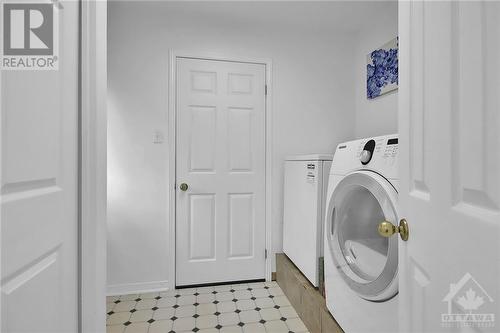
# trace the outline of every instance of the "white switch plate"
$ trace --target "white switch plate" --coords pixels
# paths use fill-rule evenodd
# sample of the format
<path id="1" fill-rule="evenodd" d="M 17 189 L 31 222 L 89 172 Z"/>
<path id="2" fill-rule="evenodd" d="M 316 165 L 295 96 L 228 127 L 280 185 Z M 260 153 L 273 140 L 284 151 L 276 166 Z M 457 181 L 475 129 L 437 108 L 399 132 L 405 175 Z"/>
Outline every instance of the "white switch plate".
<path id="1" fill-rule="evenodd" d="M 153 143 L 156 144 L 162 144 L 164 141 L 164 136 L 162 131 L 156 130 L 153 136 Z"/>

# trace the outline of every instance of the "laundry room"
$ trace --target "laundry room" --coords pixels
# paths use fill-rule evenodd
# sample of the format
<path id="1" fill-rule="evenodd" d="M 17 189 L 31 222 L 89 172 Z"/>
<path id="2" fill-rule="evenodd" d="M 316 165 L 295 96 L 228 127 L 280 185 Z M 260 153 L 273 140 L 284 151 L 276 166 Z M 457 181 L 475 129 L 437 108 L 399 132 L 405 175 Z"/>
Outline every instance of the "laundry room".
<path id="1" fill-rule="evenodd" d="M 294 304 L 286 293 L 300 284 L 282 288 L 276 256 L 284 256 L 293 267 L 302 267 L 299 257 L 306 254 L 308 248 L 317 248 L 317 255 L 303 258 L 315 276 L 324 270 L 316 265 L 323 252 L 322 234 L 325 204 L 311 202 L 316 211 L 310 211 L 303 203 L 315 197 L 308 184 L 326 200 L 330 164 L 337 145 L 347 141 L 387 135 L 397 138 L 397 80 L 393 89 L 370 97 L 367 91 L 367 66 L 371 54 L 393 40 L 397 51 L 398 23 L 398 4 L 394 1 L 360 2 L 178 2 L 110 1 L 108 9 L 108 134 L 107 291 L 111 301 L 122 295 L 164 291 L 182 287 L 192 288 L 208 286 L 226 292 L 232 288 L 213 285 L 241 282 L 262 287 L 266 281 L 277 280 L 277 297 L 284 297 L 285 312 L 273 307 L 263 314 L 251 307 L 250 322 L 256 329 L 302 331 L 321 332 L 321 304 L 312 317 L 302 313 L 302 304 Z M 108 306 L 108 329 L 124 329 L 123 305 Z M 157 321 L 149 326 L 171 325 L 179 330 L 179 321 L 171 321 L 171 317 L 185 318 L 173 311 L 163 324 L 152 311 L 142 322 L 131 321 L 127 332 L 152 318 Z M 310 173 L 302 178 L 306 187 L 292 189 L 294 181 L 286 170 L 293 163 L 299 174 Z M 297 321 L 281 321 L 288 310 Z M 239 324 L 232 319 L 219 323 L 223 327 Z M 290 213 L 285 206 L 290 204 L 298 209 Z M 304 155 L 310 155 L 313 161 L 303 162 Z M 292 226 L 294 218 L 303 228 Z M 254 323 L 257 318 L 271 323 Z M 270 305 L 265 302 L 259 307 L 266 309 Z M 311 225 L 313 220 L 321 221 L 317 226 Z M 315 279 L 312 289 L 319 290 Z M 328 160 L 320 167 L 321 158 Z"/>
<path id="2" fill-rule="evenodd" d="M 72 0 L 2 0 L 0 4 L 0 275 L 0 329 L 1 333 L 430 333 L 498 333 L 500 277 L 500 1 L 352 0 L 310 1 Z"/>
<path id="3" fill-rule="evenodd" d="M 305 314 L 301 304 L 294 304 L 287 292 L 296 286 L 282 287 L 276 256 L 284 255 L 293 267 L 302 267 L 297 255 L 306 255 L 309 248 L 317 248 L 317 254 L 305 258 L 312 273 L 321 274 L 317 262 L 323 251 L 322 233 L 325 204 L 311 202 L 316 212 L 304 207 L 304 202 L 316 198 L 309 185 L 326 200 L 330 164 L 337 145 L 347 141 L 397 133 L 397 88 L 371 97 L 367 91 L 367 66 L 371 53 L 398 38 L 398 5 L 396 1 L 359 2 L 178 2 L 110 1 L 108 9 L 108 145 L 107 284 L 108 300 L 183 287 L 192 288 L 208 286 L 226 292 L 231 289 L 223 284 L 240 282 L 265 286 L 262 281 L 278 281 L 271 288 L 284 303 L 270 304 L 257 298 L 248 322 L 213 318 L 223 327 L 244 323 L 269 332 L 294 331 L 321 331 L 321 298 L 314 305 L 319 307 L 312 317 Z M 108 321 L 109 330 L 146 326 L 171 325 L 176 332 L 182 323 L 169 319 L 174 316 L 186 320 L 179 310 L 164 317 L 143 310 L 144 320 L 125 327 L 122 312 L 132 305 L 110 303 Z M 303 177 L 306 187 L 294 189 L 299 198 L 291 198 L 288 164 L 299 168 L 298 174 L 309 173 L 309 178 Z M 304 227 L 296 229 L 287 214 L 293 214 Z M 297 208 L 295 213 L 287 211 L 288 199 Z M 280 321 L 288 311 L 294 320 Z M 312 161 L 303 162 L 303 155 L 311 155 Z M 320 294 L 316 280 L 310 286 Z M 318 226 L 310 225 L 316 219 L 321 222 Z M 320 167 L 320 158 L 328 160 Z M 271 313 L 255 311 L 259 307 Z M 323 319 L 324 332 L 328 321 Z"/>

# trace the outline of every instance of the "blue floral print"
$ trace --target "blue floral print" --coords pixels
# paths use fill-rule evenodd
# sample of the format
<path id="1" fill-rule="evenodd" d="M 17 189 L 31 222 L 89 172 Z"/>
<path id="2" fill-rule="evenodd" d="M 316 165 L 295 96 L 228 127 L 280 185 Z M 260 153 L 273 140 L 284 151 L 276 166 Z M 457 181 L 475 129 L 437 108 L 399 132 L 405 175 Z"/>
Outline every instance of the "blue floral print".
<path id="1" fill-rule="evenodd" d="M 383 87 L 389 84 L 398 84 L 398 48 L 391 48 L 389 49 L 380 49 L 373 51 L 370 55 L 371 63 L 367 64 L 367 98 L 372 99 L 380 95 Z"/>

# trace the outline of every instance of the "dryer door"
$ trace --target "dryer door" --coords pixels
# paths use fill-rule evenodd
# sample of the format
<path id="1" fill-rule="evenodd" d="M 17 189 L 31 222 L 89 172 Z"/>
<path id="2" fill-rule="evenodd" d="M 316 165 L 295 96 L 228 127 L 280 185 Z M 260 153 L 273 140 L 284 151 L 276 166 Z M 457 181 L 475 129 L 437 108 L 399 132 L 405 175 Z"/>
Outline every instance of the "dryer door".
<path id="1" fill-rule="evenodd" d="M 368 300 L 377 301 L 387 300 L 397 294 L 398 288 L 397 278 L 398 264 L 398 237 L 385 238 L 379 235 L 377 229 L 379 223 L 386 220 L 396 224 L 398 220 L 397 207 L 397 193 L 393 186 L 384 178 L 375 172 L 367 171 L 357 171 L 346 176 L 336 187 L 332 195 L 328 206 L 326 227 L 327 239 L 337 273 L 341 276 L 350 288 L 360 296 Z"/>

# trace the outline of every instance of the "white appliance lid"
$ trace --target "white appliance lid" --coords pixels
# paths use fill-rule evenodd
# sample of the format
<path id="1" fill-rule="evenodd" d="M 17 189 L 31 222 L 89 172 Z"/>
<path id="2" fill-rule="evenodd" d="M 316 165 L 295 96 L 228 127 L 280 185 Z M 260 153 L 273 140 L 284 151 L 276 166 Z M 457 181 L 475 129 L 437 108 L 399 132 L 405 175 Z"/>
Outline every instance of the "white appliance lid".
<path id="1" fill-rule="evenodd" d="M 307 154 L 305 155 L 293 155 L 287 156 L 285 160 L 288 161 L 332 161 L 334 155 L 330 154 Z"/>

